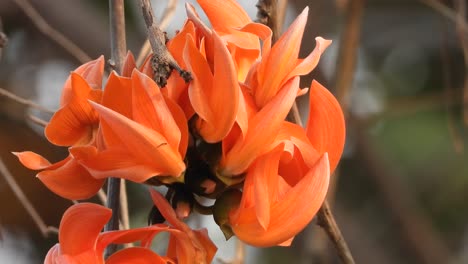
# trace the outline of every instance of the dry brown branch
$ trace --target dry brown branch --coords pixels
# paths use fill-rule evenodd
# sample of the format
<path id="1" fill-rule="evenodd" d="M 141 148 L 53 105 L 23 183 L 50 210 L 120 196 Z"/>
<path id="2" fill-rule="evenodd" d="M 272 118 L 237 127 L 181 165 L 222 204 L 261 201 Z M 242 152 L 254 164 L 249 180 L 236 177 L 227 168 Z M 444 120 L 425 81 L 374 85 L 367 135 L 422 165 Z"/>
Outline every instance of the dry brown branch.
<path id="1" fill-rule="evenodd" d="M 26 210 L 44 237 L 48 237 L 51 234 L 58 234 L 58 229 L 55 227 L 46 225 L 39 214 L 23 192 L 20 187 L 16 182 L 12 174 L 10 173 L 2 159 L 0 157 L 0 173 L 2 174 L 10 188 Z"/>
<path id="2" fill-rule="evenodd" d="M 153 52 L 152 63 L 152 67 L 154 72 L 154 76 L 153 78 L 160 87 L 165 87 L 168 78 L 172 71 L 172 70 L 176 70 L 185 81 L 188 82 L 192 80 L 190 72 L 181 69 L 173 57 L 169 52 L 165 44 L 166 42 L 166 37 L 163 31 L 156 25 L 150 1 L 148 0 L 140 0 L 142 10 L 144 19 L 147 27 L 148 38 L 152 48 Z"/>
<path id="3" fill-rule="evenodd" d="M 164 31 L 173 17 L 174 16 L 177 5 L 178 0 L 169 0 L 167 5 L 164 11 L 160 23 L 159 21 L 159 26 L 162 31 Z M 148 39 L 146 39 L 140 50 L 138 54 L 137 61 L 136 60 L 137 65 L 141 65 L 144 61 L 151 51 L 151 47 L 150 43 Z"/>
<path id="4" fill-rule="evenodd" d="M 97 196 L 103 205 L 107 204 L 107 196 L 104 190 L 102 188 L 98 191 Z"/>
<path id="5" fill-rule="evenodd" d="M 122 179 L 120 188 L 121 190 L 120 200 L 121 214 L 121 220 L 123 228 L 124 229 L 126 230 L 130 229 L 129 211 L 128 208 L 128 200 L 126 186 L 126 181 Z"/>
<path id="6" fill-rule="evenodd" d="M 28 119 L 29 119 L 34 123 L 43 127 L 46 127 L 48 124 L 48 122 L 44 120 L 33 115 L 27 115 Z"/>
<path id="7" fill-rule="evenodd" d="M 117 70 L 118 74 L 122 72 L 123 62 L 126 52 L 125 26 L 124 5 L 123 0 L 109 0 L 110 33 L 111 45 L 111 58 L 110 63 L 113 68 Z M 121 183 L 121 178 L 109 178 L 107 182 L 107 207 L 112 209 L 112 216 L 104 228 L 105 231 L 118 230 L 119 228 L 121 190 L 120 189 Z M 117 251 L 117 245 L 111 244 L 106 248 L 105 257 L 108 257 Z"/>
<path id="8" fill-rule="evenodd" d="M 40 111 L 52 114 L 56 111 L 54 111 L 49 109 L 34 102 L 27 99 L 25 99 L 14 94 L 2 88 L 0 88 L 0 95 L 4 96 L 13 100 L 14 101 L 24 105 L 26 105 L 36 109 Z"/>
<path id="9" fill-rule="evenodd" d="M 23 11 L 32 21 L 37 28 L 45 35 L 47 36 L 63 48 L 79 61 L 82 63 L 92 60 L 89 56 L 75 44 L 61 33 L 49 25 L 46 21 L 36 10 L 31 4 L 28 0 L 13 0 Z"/>
<path id="10" fill-rule="evenodd" d="M 329 205 L 327 201 L 324 201 L 320 210 L 317 216 L 318 224 L 322 227 L 337 249 L 338 254 L 343 263 L 350 264 L 355 263 L 350 251 L 333 216 Z"/>

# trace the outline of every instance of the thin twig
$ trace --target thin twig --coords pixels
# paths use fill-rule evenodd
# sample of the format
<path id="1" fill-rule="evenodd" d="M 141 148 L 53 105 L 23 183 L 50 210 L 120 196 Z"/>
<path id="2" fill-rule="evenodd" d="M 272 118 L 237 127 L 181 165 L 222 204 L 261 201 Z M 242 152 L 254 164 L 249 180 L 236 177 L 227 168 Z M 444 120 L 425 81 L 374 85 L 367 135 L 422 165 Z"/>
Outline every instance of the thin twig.
<path id="1" fill-rule="evenodd" d="M 33 101 L 20 97 L 2 88 L 0 88 L 0 95 L 3 96 L 7 97 L 18 103 L 29 106 L 43 112 L 53 114 L 55 111 L 52 110 L 33 102 Z"/>
<path id="2" fill-rule="evenodd" d="M 46 21 L 36 10 L 31 4 L 28 0 L 13 0 L 23 11 L 32 21 L 37 28 L 44 34 L 61 46 L 75 58 L 82 63 L 92 60 L 89 56 L 75 44 L 61 33 L 49 25 Z"/>
<path id="3" fill-rule="evenodd" d="M 121 72 L 126 51 L 125 28 L 124 3 L 123 0 L 109 0 L 110 33 L 111 45 L 111 64 L 120 74 Z M 120 178 L 108 178 L 107 189 L 107 207 L 112 209 L 113 214 L 110 220 L 106 225 L 104 229 L 106 231 L 115 230 L 119 230 L 120 202 Z M 111 244 L 106 248 L 105 257 L 107 257 L 114 253 L 117 249 L 117 245 Z"/>
<path id="4" fill-rule="evenodd" d="M 177 5 L 178 0 L 169 0 L 167 5 L 162 15 L 161 21 L 159 23 L 159 27 L 163 32 L 169 24 L 169 23 L 172 19 L 175 13 Z M 136 63 L 137 65 L 141 65 L 144 61 L 151 51 L 151 47 L 150 43 L 148 39 L 146 39 L 139 52 L 138 55 Z"/>
<path id="5" fill-rule="evenodd" d="M 2 159 L 0 157 L 0 172 L 3 176 L 13 192 L 26 210 L 44 237 L 48 237 L 51 234 L 58 234 L 58 229 L 55 227 L 46 225 L 39 214 L 16 182 L 12 174 L 10 173 Z"/>
<path id="6" fill-rule="evenodd" d="M 343 237 L 339 228 L 334 218 L 329 205 L 327 201 L 324 201 L 317 216 L 318 223 L 324 230 L 335 246 L 337 250 L 339 256 L 343 263 L 350 264 L 355 263 L 347 244 Z"/>
<path id="7" fill-rule="evenodd" d="M 48 122 L 44 120 L 33 115 L 30 114 L 26 116 L 34 123 L 43 127 L 46 127 L 48 124 Z"/>
<path id="8" fill-rule="evenodd" d="M 120 188 L 121 188 L 120 202 L 121 212 L 121 218 L 123 229 L 127 230 L 130 229 L 129 213 L 128 206 L 128 199 L 126 185 L 126 181 L 122 179 Z"/>
<path id="9" fill-rule="evenodd" d="M 102 188 L 98 191 L 97 195 L 102 204 L 105 205 L 107 204 L 107 196 L 104 190 Z"/>
<path id="10" fill-rule="evenodd" d="M 440 1 L 436 0 L 419 0 L 423 3 L 432 8 L 436 11 L 443 15 L 445 17 L 451 20 L 452 22 L 457 23 L 458 17 L 457 19 L 457 14 L 450 8 L 441 3 Z M 460 28 L 463 32 L 468 33 L 468 24 L 464 23 L 460 25 Z"/>
<path id="11" fill-rule="evenodd" d="M 156 25 L 150 1 L 148 0 L 140 0 L 143 15 L 147 28 L 148 38 L 152 48 L 153 52 L 152 63 L 152 67 L 154 72 L 154 76 L 153 78 L 160 87 L 165 87 L 170 74 L 171 74 L 172 70 L 176 70 L 179 74 L 186 82 L 190 82 L 192 79 L 190 72 L 184 70 L 180 68 L 180 67 L 173 57 L 169 52 L 165 44 L 166 42 L 166 36 L 162 30 Z"/>

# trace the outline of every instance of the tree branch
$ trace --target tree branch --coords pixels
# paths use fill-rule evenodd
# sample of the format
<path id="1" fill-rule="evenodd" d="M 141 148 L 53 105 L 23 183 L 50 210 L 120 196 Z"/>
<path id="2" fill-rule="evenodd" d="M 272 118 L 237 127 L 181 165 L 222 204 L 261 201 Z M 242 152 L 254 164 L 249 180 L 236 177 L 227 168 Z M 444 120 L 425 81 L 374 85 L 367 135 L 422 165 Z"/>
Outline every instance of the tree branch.
<path id="1" fill-rule="evenodd" d="M 122 68 L 126 50 L 125 29 L 124 2 L 123 0 L 109 0 L 110 31 L 111 39 L 111 56 L 110 65 L 120 73 Z M 106 231 L 115 230 L 119 230 L 120 202 L 120 178 L 108 178 L 107 189 L 107 207 L 112 208 L 112 216 L 110 220 L 106 225 L 104 229 Z M 107 247 L 105 254 L 105 258 L 109 256 L 117 250 L 117 245 L 112 245 L 112 244 Z"/>
<path id="2" fill-rule="evenodd" d="M 318 225 L 322 227 L 334 245 L 337 250 L 339 256 L 343 263 L 350 264 L 355 262 L 348 247 L 334 218 L 329 205 L 327 201 L 324 201 L 320 210 L 317 215 Z"/>
<path id="3" fill-rule="evenodd" d="M 166 35 L 156 24 L 152 10 L 152 8 L 149 0 L 140 0 L 142 10 L 145 23 L 147 27 L 148 38 L 152 48 L 153 52 L 152 62 L 152 66 L 154 73 L 154 79 L 161 88 L 166 86 L 167 80 L 171 74 L 172 70 L 176 70 L 185 81 L 186 82 L 190 82 L 192 79 L 190 72 L 181 69 L 173 57 L 169 52 L 165 44 L 166 42 Z"/>

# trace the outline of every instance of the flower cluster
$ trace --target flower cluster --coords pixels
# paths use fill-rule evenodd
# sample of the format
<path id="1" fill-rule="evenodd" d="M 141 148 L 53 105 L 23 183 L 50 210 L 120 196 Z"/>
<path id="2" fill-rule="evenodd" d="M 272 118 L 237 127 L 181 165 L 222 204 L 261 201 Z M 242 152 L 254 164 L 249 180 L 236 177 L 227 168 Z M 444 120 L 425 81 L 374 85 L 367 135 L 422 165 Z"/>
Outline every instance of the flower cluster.
<path id="1" fill-rule="evenodd" d="M 84 64 L 72 72 L 63 89 L 60 108 L 54 115 L 45 129 L 46 138 L 53 144 L 68 147 L 69 157 L 53 164 L 34 152 L 15 153 L 23 165 L 34 170 L 42 170 L 36 175 L 52 192 L 69 199 L 86 199 L 95 195 L 108 177 L 117 177 L 139 183 L 168 186 L 172 194 L 168 196 L 175 213 L 158 194 L 151 193 L 159 210 L 171 226 L 156 224 L 145 228 L 99 234 L 103 224 L 108 220 L 110 212 L 98 205 L 82 204 L 70 208 L 63 218 L 60 228 L 60 244 L 49 252 L 48 259 L 92 253 L 94 257 L 103 255 L 99 252 L 108 244 L 142 240 L 146 246 L 154 235 L 162 231 L 169 232 L 177 242 L 169 244 L 173 246 L 181 245 L 182 251 L 170 247 L 167 256 L 181 263 L 188 253 L 179 256 L 179 252 L 203 252 L 203 261 L 209 262 L 214 252 L 207 236 L 197 242 L 202 233 L 193 232 L 176 218 L 186 217 L 190 211 L 202 207 L 196 200 L 197 196 L 217 199 L 211 212 L 227 238 L 233 234 L 246 243 L 257 246 L 289 245 L 296 234 L 310 222 L 322 203 L 327 192 L 330 174 L 336 167 L 343 149 L 345 131 L 343 114 L 337 101 L 327 89 L 314 80 L 309 88 L 300 89 L 299 78 L 315 69 L 321 55 L 332 41 L 317 37 L 315 49 L 304 59 L 298 58 L 308 12 L 307 7 L 273 46 L 271 41 L 272 33 L 268 27 L 251 21 L 245 12 L 234 0 L 224 1 L 197 0 L 209 19 L 212 29 L 202 22 L 193 6 L 186 4 L 188 18 L 183 27 L 167 44 L 168 50 L 180 66 L 191 72 L 193 80 L 187 84 L 177 73 L 170 74 L 166 87 L 160 87 L 152 80 L 153 70 L 149 59 L 138 68 L 131 54 L 127 55 L 121 75 L 113 72 L 109 75 L 105 88 L 101 90 L 104 71 L 104 57 Z M 306 129 L 285 120 L 297 97 L 306 94 L 309 90 L 309 113 Z M 89 218 L 99 218 L 90 227 L 89 235 L 81 246 L 75 245 L 68 250 L 70 235 Z M 139 254 L 160 259 L 143 247 L 120 250 L 107 261 Z M 73 214 L 83 215 L 78 219 L 71 218 Z M 178 235 L 181 231 L 190 237 Z"/>

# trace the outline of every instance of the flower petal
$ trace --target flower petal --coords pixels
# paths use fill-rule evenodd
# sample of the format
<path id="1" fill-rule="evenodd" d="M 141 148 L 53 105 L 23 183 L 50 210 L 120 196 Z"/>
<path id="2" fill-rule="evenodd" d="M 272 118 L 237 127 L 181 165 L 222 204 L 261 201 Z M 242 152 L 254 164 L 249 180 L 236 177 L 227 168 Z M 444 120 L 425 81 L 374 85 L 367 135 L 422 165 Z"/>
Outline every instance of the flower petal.
<path id="1" fill-rule="evenodd" d="M 113 139 L 114 142 L 120 139 L 122 145 L 131 156 L 135 157 L 142 165 L 148 165 L 155 168 L 163 168 L 166 176 L 180 176 L 185 169 L 185 165 L 178 151 L 174 151 L 171 146 L 167 145 L 167 140 L 159 133 L 129 119 L 124 116 L 101 105 L 91 102 L 92 106 L 97 110 L 101 118 L 101 122 L 105 122 L 108 127 L 112 129 L 118 139 Z"/>
<path id="2" fill-rule="evenodd" d="M 122 76 L 126 77 L 130 77 L 134 68 L 136 68 L 136 64 L 135 59 L 131 51 L 128 51 L 122 67 Z"/>
<path id="3" fill-rule="evenodd" d="M 50 142 L 56 145 L 63 146 L 69 146 L 79 144 L 86 144 L 92 141 L 97 127 L 98 119 L 97 115 L 91 106 L 89 105 L 88 100 L 97 101 L 101 101 L 102 91 L 100 90 L 92 90 L 84 78 L 76 73 L 71 73 L 71 80 L 72 94 L 68 103 L 53 115 L 49 123 L 45 128 L 45 135 Z"/>
<path id="4" fill-rule="evenodd" d="M 177 125 L 172 116 L 172 114 L 166 103 L 165 99 L 156 83 L 151 79 L 149 77 L 138 71 L 134 71 L 132 75 L 133 92 L 132 96 L 133 114 L 133 119 L 134 121 L 160 133 L 166 140 L 169 145 L 177 152 L 181 138 L 181 133 Z"/>
<path id="5" fill-rule="evenodd" d="M 81 165 L 86 168 L 93 177 L 97 179 L 105 179 L 109 177 L 117 177 L 141 183 L 156 175 L 160 175 L 166 172 L 165 170 L 156 166 L 151 166 L 143 164 L 136 158 L 130 155 L 126 149 L 117 147 L 109 148 L 103 151 L 98 152 L 96 148 L 92 146 L 86 146 L 82 147 L 75 147 L 70 149 L 70 152 Z"/>
<path id="6" fill-rule="evenodd" d="M 250 211 L 249 216 L 240 224 L 234 224 L 232 228 L 237 237 L 243 241 L 253 246 L 264 247 L 272 246 L 280 244 L 291 238 L 301 231 L 312 219 L 325 199 L 328 187 L 329 179 L 329 163 L 327 154 L 324 154 L 298 184 L 290 189 L 277 203 L 272 204 L 270 215 L 271 222 L 265 231 L 255 218 L 254 208 L 246 208 Z"/>
<path id="7" fill-rule="evenodd" d="M 102 85 L 102 80 L 104 69 L 104 56 L 101 55 L 98 59 L 88 62 L 82 65 L 75 70 L 73 72 L 79 75 L 84 78 L 91 88 L 96 89 L 101 89 Z M 71 99 L 72 95 L 71 80 L 70 76 L 66 81 L 61 96 L 60 105 L 63 106 L 68 103 Z"/>
<path id="8" fill-rule="evenodd" d="M 22 152 L 13 152 L 11 153 L 18 157 L 19 161 L 26 167 L 32 170 L 40 170 L 48 168 L 52 165 L 49 161 L 40 155 L 30 151 L 26 151 Z"/>
<path id="9" fill-rule="evenodd" d="M 308 8 L 307 6 L 303 11 L 290 26 L 286 32 L 281 36 L 271 49 L 267 56 L 262 59 L 258 69 L 258 81 L 261 86 L 255 92 L 255 99 L 258 106 L 261 107 L 265 105 L 279 90 L 286 81 L 288 81 L 288 75 L 295 67 L 299 52 L 302 38 L 307 20 Z M 271 74 L 272 71 L 276 74 Z"/>
<path id="10" fill-rule="evenodd" d="M 103 206 L 90 203 L 79 203 L 81 204 L 76 204 L 70 207 L 64 214 L 61 221 L 59 231 L 59 240 L 61 252 L 63 254 L 72 256 L 81 254 L 89 250 L 94 250 L 96 242 L 101 230 L 110 219 L 112 214 L 111 210 Z"/>
<path id="11" fill-rule="evenodd" d="M 317 82 L 313 81 L 310 88 L 309 107 L 309 115 L 306 128 L 307 135 L 315 149 L 320 153 L 328 152 L 330 161 L 330 169 L 332 173 L 337 165 L 343 151 L 345 140 L 345 122 L 342 110 L 336 98 L 323 86 Z"/>
<path id="12" fill-rule="evenodd" d="M 239 96 L 240 88 L 237 79 L 237 75 L 234 64 L 227 48 L 217 34 L 213 32 L 214 54 L 214 69 L 213 82 L 211 91 L 207 91 L 204 93 L 208 96 L 210 111 L 212 115 L 209 119 L 205 120 L 207 124 L 202 124 L 199 128 L 199 132 L 207 142 L 213 143 L 221 141 L 230 131 L 236 119 L 239 103 Z M 220 98 L 226 98 L 226 100 L 220 100 Z"/>
<path id="13" fill-rule="evenodd" d="M 67 199 L 78 200 L 87 199 L 95 195 L 104 183 L 104 180 L 96 179 L 90 175 L 90 173 L 75 160 L 69 156 L 61 162 L 59 167 L 53 169 L 49 167 L 49 168 L 37 174 L 37 176 L 46 187 L 58 195 Z"/>
<path id="14" fill-rule="evenodd" d="M 327 40 L 320 37 L 316 37 L 318 38 L 315 38 L 316 42 L 316 45 L 313 51 L 304 59 L 300 59 L 299 58 L 298 63 L 294 69 L 289 75 L 286 79 L 299 75 L 305 75 L 311 72 L 317 65 L 323 52 L 330 46 L 332 42 L 331 40 Z"/>
<path id="15" fill-rule="evenodd" d="M 146 248 L 140 247 L 133 247 L 121 250 L 113 254 L 106 260 L 106 264 L 125 264 L 129 263 L 140 264 L 165 264 L 167 263 L 165 259 L 150 250 Z"/>
<path id="16" fill-rule="evenodd" d="M 262 153 L 268 151 L 271 146 L 272 141 L 274 140 L 283 121 L 287 115 L 293 104 L 299 87 L 299 77 L 295 77 L 284 86 L 277 95 L 250 120 L 247 134 L 244 140 L 239 140 L 226 155 L 221 162 L 221 175 L 238 175 L 245 171 L 252 162 Z"/>

